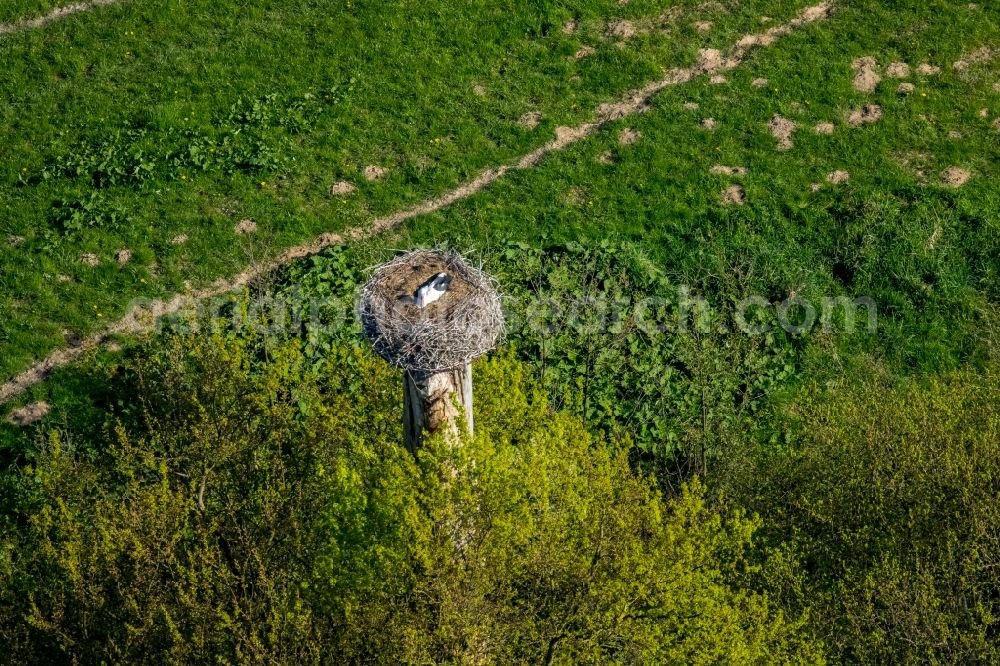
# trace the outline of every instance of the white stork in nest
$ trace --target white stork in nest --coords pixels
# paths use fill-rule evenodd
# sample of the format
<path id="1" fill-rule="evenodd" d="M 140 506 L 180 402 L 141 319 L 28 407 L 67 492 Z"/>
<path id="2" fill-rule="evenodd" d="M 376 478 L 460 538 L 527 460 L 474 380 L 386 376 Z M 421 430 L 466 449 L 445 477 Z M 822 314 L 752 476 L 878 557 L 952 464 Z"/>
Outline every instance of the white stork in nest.
<path id="1" fill-rule="evenodd" d="M 419 308 L 423 308 L 441 298 L 447 291 L 453 279 L 450 275 L 440 272 L 430 278 L 417 288 L 413 296 L 405 295 L 400 297 L 401 301 L 414 304 Z"/>

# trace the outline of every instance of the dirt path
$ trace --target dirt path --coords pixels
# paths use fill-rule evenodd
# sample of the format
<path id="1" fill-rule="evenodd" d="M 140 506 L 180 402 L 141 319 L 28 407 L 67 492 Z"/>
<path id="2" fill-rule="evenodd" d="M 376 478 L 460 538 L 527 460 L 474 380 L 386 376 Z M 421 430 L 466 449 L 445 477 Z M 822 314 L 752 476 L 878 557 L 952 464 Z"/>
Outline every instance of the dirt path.
<path id="1" fill-rule="evenodd" d="M 9 23 L 0 23 L 0 36 L 38 28 L 76 13 L 87 11 L 97 7 L 114 4 L 120 0 L 91 0 L 87 2 L 76 3 L 53 9 L 48 14 L 32 19 L 26 19 Z"/>
<path id="2" fill-rule="evenodd" d="M 177 312 L 197 301 L 215 297 L 239 289 L 288 262 L 314 254 L 332 245 L 361 240 L 380 234 L 416 217 L 437 211 L 479 192 L 511 171 L 534 167 L 548 154 L 559 151 L 593 134 L 605 124 L 645 110 L 652 96 L 668 87 L 687 82 L 698 76 L 710 75 L 729 70 L 741 64 L 754 48 L 771 45 L 775 40 L 808 23 L 827 18 L 832 13 L 833 1 L 829 0 L 803 10 L 787 23 L 773 27 L 762 33 L 745 36 L 732 46 L 727 54 L 714 49 L 701 49 L 698 61 L 692 67 L 672 69 L 661 79 L 629 93 L 618 101 L 600 105 L 593 121 L 573 127 L 559 127 L 553 140 L 512 162 L 484 171 L 474 179 L 455 189 L 389 216 L 375 219 L 367 226 L 349 229 L 340 234 L 324 233 L 309 243 L 287 249 L 271 262 L 256 264 L 230 279 L 217 281 L 208 287 L 135 307 L 101 333 L 88 337 L 76 346 L 57 350 L 0 387 L 0 403 L 7 402 L 43 380 L 54 369 L 68 365 L 85 353 L 106 343 L 115 335 L 140 333 L 152 329 L 157 319 Z M 105 5 L 115 0 L 99 0 Z"/>

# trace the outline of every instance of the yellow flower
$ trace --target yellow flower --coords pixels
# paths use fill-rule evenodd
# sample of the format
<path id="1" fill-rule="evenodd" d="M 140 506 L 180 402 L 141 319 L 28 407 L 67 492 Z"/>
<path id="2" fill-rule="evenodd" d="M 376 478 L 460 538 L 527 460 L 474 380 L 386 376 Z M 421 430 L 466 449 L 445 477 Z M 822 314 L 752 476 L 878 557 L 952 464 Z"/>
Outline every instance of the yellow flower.
<path id="1" fill-rule="evenodd" d="M 261 181 L 260 186 L 262 187 L 266 187 L 267 185 L 266 181 Z"/>

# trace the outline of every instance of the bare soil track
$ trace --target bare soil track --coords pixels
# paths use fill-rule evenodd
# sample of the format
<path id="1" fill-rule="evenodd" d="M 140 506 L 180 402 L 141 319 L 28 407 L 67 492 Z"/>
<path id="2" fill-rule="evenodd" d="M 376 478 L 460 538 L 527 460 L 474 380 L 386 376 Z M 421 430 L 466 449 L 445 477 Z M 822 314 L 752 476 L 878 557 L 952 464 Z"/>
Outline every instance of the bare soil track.
<path id="1" fill-rule="evenodd" d="M 91 10 L 98 7 L 111 5 L 116 3 L 120 0 L 89 0 L 91 1 L 71 4 L 56 8 L 42 16 L 31 19 L 26 19 L 9 23 L 0 23 L 0 36 L 11 34 L 27 30 L 36 29 L 74 14 Z"/>

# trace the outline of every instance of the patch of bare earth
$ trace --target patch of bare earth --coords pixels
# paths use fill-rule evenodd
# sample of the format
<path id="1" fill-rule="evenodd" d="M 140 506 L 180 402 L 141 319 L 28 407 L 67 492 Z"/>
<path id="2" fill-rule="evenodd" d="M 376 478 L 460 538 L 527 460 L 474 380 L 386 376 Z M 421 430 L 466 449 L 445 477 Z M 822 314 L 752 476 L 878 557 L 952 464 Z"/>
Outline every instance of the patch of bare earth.
<path id="1" fill-rule="evenodd" d="M 893 62 L 886 68 L 886 75 L 891 78 L 895 78 L 900 79 L 909 77 L 911 73 L 911 68 L 906 62 Z"/>
<path id="2" fill-rule="evenodd" d="M 593 47 L 589 46 L 583 46 L 575 52 L 571 59 L 579 61 L 594 54 L 596 51 Z"/>
<path id="3" fill-rule="evenodd" d="M 926 76 L 939 74 L 941 70 L 939 66 L 934 65 L 927 63 L 922 63 L 916 67 L 916 71 L 918 74 Z"/>
<path id="4" fill-rule="evenodd" d="M 131 308 L 122 319 L 112 323 L 102 332 L 89 336 L 78 347 L 58 349 L 0 386 L 0 403 L 6 402 L 43 380 L 54 369 L 71 364 L 87 351 L 109 343 L 111 336 L 134 335 L 150 330 L 159 319 L 195 306 L 198 302 L 243 288 L 289 262 L 313 255 L 333 245 L 362 240 L 393 230 L 406 221 L 436 212 L 480 192 L 512 171 L 534 167 L 550 154 L 560 151 L 592 134 L 610 121 L 645 110 L 652 97 L 666 88 L 685 83 L 698 76 L 715 73 L 711 67 L 729 70 L 742 63 L 758 42 L 741 40 L 733 45 L 727 57 L 709 61 L 702 57 L 691 67 L 669 69 L 663 77 L 625 95 L 616 102 L 602 105 L 593 120 L 571 128 L 557 128 L 555 138 L 508 163 L 486 169 L 469 181 L 439 196 L 386 216 L 369 220 L 367 224 L 350 229 L 341 234 L 329 232 L 321 234 L 308 243 L 287 248 L 272 260 L 255 263 L 242 272 L 228 279 L 221 279 L 205 287 Z M 828 17 L 833 9 L 833 2 L 825 1 L 805 9 L 786 23 L 769 28 L 765 34 L 773 39 L 789 34 L 800 27 Z"/>
<path id="5" fill-rule="evenodd" d="M 187 242 L 190 238 L 185 234 L 178 234 L 171 239 L 171 244 L 176 245 L 181 245 Z"/>
<path id="6" fill-rule="evenodd" d="M 762 88 L 767 86 L 769 82 L 767 78 L 755 78 L 751 83 L 752 86 L 758 88 Z"/>
<path id="7" fill-rule="evenodd" d="M 612 151 L 608 150 L 601 153 L 597 158 L 597 162 L 604 165 L 614 164 L 614 155 Z"/>
<path id="8" fill-rule="evenodd" d="M 783 151 L 791 149 L 793 145 L 791 138 L 796 128 L 796 123 L 779 115 L 775 115 L 768 123 L 768 127 L 772 135 L 778 141 L 777 149 Z"/>
<path id="9" fill-rule="evenodd" d="M 739 185 L 732 185 L 725 189 L 722 194 L 722 200 L 724 204 L 743 205 L 746 201 L 746 193 L 744 188 Z"/>
<path id="10" fill-rule="evenodd" d="M 881 80 L 881 76 L 878 71 L 877 61 L 872 56 L 864 56 L 854 60 L 852 64 L 854 75 L 853 85 L 856 90 L 867 93 L 873 91 Z"/>
<path id="11" fill-rule="evenodd" d="M 19 426 L 25 426 L 33 424 L 44 418 L 50 411 L 50 407 L 48 403 L 44 401 L 38 401 L 12 411 L 8 417 L 8 421 L 13 424 Z"/>
<path id="12" fill-rule="evenodd" d="M 117 251 L 115 255 L 115 259 L 119 265 L 123 266 L 131 260 L 132 256 L 132 252 L 126 248 L 124 248 Z"/>
<path id="13" fill-rule="evenodd" d="M 386 170 L 380 166 L 372 165 L 364 167 L 363 173 L 366 180 L 371 181 L 379 180 L 385 176 Z"/>
<path id="14" fill-rule="evenodd" d="M 709 82 L 712 84 L 717 85 L 726 83 L 727 81 L 726 77 L 722 75 L 714 75 L 710 77 Z"/>
<path id="15" fill-rule="evenodd" d="M 689 102 L 685 102 L 682 106 L 685 110 L 692 111 L 699 109 L 699 104 L 695 102 Z"/>
<path id="16" fill-rule="evenodd" d="M 474 94 L 480 97 L 485 97 L 487 91 L 485 87 L 481 84 L 474 84 L 472 88 Z"/>
<path id="17" fill-rule="evenodd" d="M 769 46 L 776 40 L 776 36 L 769 34 L 769 31 L 765 31 L 767 32 L 744 36 L 738 44 L 745 47 L 760 46 Z"/>
<path id="18" fill-rule="evenodd" d="M 608 23 L 606 33 L 609 37 L 623 40 L 630 39 L 637 34 L 636 26 L 631 21 L 625 20 L 619 20 Z"/>
<path id="19" fill-rule="evenodd" d="M 880 106 L 875 104 L 863 105 L 860 109 L 851 110 L 847 117 L 847 121 L 850 125 L 855 126 L 875 122 L 881 119 L 882 115 L 882 110 Z"/>
<path id="20" fill-rule="evenodd" d="M 251 219 L 243 219 L 234 226 L 234 233 L 241 235 L 251 234 L 257 230 L 257 223 Z"/>
<path id="21" fill-rule="evenodd" d="M 849 172 L 842 170 L 836 170 L 827 174 L 826 179 L 829 183 L 834 184 L 841 184 L 847 182 L 849 179 Z"/>
<path id="22" fill-rule="evenodd" d="M 24 236 L 12 235 L 7 236 L 7 242 L 10 247 L 17 247 L 23 244 L 25 240 Z"/>
<path id="23" fill-rule="evenodd" d="M 708 130 L 712 130 L 717 127 L 717 123 L 714 119 L 709 117 L 702 120 L 701 125 L 702 128 Z"/>
<path id="24" fill-rule="evenodd" d="M 959 167 L 953 166 L 944 170 L 941 174 L 941 180 L 947 187 L 957 188 L 962 186 L 968 182 L 971 176 L 970 172 Z"/>
<path id="25" fill-rule="evenodd" d="M 521 127 L 525 129 L 534 129 L 540 124 L 542 117 L 540 112 L 535 111 L 533 112 L 527 112 L 520 117 L 518 122 Z"/>
<path id="26" fill-rule="evenodd" d="M 728 67 L 724 67 L 726 60 L 720 50 L 712 48 L 699 49 L 699 56 L 698 67 L 705 73 L 710 73 L 722 69 L 729 69 Z"/>
<path id="27" fill-rule="evenodd" d="M 80 262 L 87 266 L 91 267 L 95 267 L 100 264 L 100 260 L 98 256 L 92 253 L 84 253 L 80 255 Z"/>
<path id="28" fill-rule="evenodd" d="M 911 93 L 915 90 L 914 84 L 907 82 L 903 82 L 898 85 L 897 92 L 901 94 L 907 94 Z"/>
<path id="29" fill-rule="evenodd" d="M 578 27 L 578 23 L 576 19 L 571 19 L 564 23 L 561 30 L 564 35 L 570 35 L 576 32 Z"/>
<path id="30" fill-rule="evenodd" d="M 706 33 L 710 31 L 713 27 L 713 23 L 709 21 L 696 21 L 693 25 L 698 32 Z"/>
<path id="31" fill-rule="evenodd" d="M 713 165 L 710 169 L 710 173 L 729 176 L 745 176 L 747 173 L 747 167 L 737 166 Z"/>
<path id="32" fill-rule="evenodd" d="M 621 145 L 631 145 L 637 142 L 641 135 L 639 132 L 630 128 L 623 128 L 619 133 L 618 140 Z"/>
<path id="33" fill-rule="evenodd" d="M 814 125 L 814 130 L 817 134 L 828 135 L 833 134 L 835 127 L 833 123 L 827 122 L 821 122 Z"/>
<path id="34" fill-rule="evenodd" d="M 966 71 L 970 66 L 986 62 L 992 59 L 993 53 L 989 47 L 984 46 L 962 56 L 962 58 L 952 64 L 952 68 L 957 71 Z"/>
<path id="35" fill-rule="evenodd" d="M 354 193 L 356 190 L 355 186 L 351 183 L 346 181 L 337 181 L 332 184 L 329 189 L 329 193 L 333 196 L 345 196 Z"/>

